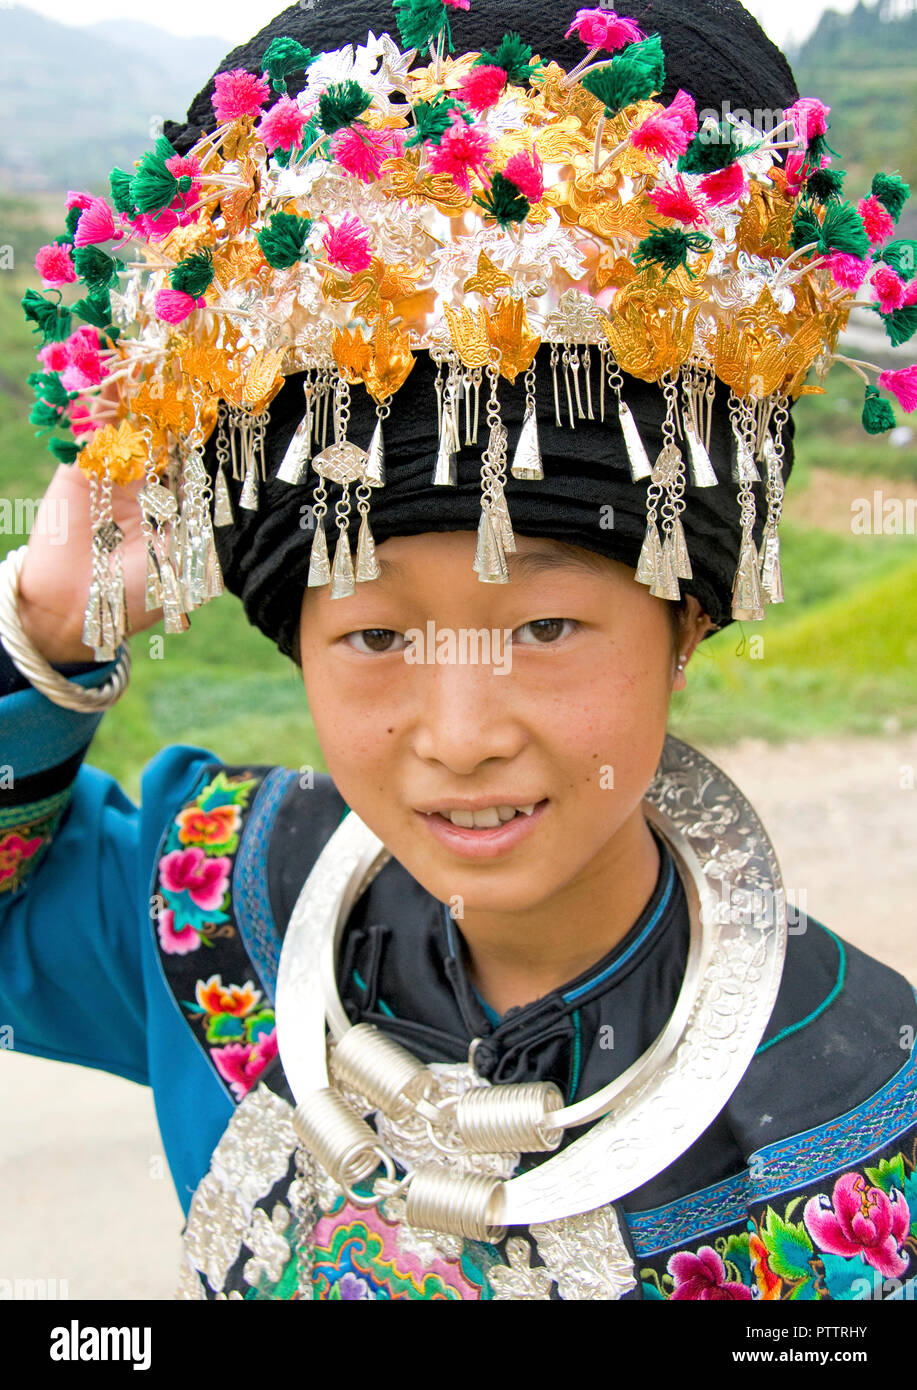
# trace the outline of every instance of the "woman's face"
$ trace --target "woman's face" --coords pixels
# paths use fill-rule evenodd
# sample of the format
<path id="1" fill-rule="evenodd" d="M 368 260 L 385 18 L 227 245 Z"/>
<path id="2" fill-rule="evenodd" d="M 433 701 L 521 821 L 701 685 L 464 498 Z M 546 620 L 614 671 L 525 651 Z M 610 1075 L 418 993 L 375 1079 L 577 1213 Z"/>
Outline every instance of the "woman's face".
<path id="1" fill-rule="evenodd" d="M 332 600 L 327 587 L 305 590 L 301 623 L 302 668 L 310 710 L 330 773 L 343 798 L 423 887 L 443 903 L 458 895 L 468 911 L 515 912 L 535 908 L 594 872 L 617 833 L 636 812 L 655 771 L 663 744 L 671 690 L 684 681 L 674 670 L 672 625 L 666 607 L 617 562 L 547 540 L 517 537 L 517 553 L 508 557 L 510 584 L 482 584 L 473 570 L 475 534 L 453 532 L 393 538 L 377 547 L 383 578 L 357 585 L 355 596 Z M 495 826 L 455 827 L 449 811 L 479 812 Z M 533 807 L 509 820 L 506 808 Z"/>

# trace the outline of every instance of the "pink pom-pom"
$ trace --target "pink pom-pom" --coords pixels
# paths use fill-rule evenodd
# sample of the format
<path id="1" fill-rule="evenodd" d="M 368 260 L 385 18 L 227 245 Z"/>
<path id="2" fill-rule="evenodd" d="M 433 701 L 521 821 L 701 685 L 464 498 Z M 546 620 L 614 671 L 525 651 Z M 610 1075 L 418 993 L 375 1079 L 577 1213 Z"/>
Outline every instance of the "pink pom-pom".
<path id="1" fill-rule="evenodd" d="M 62 372 L 61 379 L 66 390 L 82 390 L 87 387 L 100 384 L 107 370 L 99 354 L 97 336 L 92 329 L 94 341 L 77 332 L 68 338 L 69 362 Z"/>
<path id="2" fill-rule="evenodd" d="M 491 138 L 482 130 L 474 126 L 468 126 L 457 112 L 452 117 L 452 124 L 443 136 L 440 145 L 432 151 L 430 166 L 431 172 L 449 174 L 456 185 L 466 194 L 470 194 L 470 173 L 481 171 L 492 146 Z"/>
<path id="3" fill-rule="evenodd" d="M 400 152 L 399 132 L 391 130 L 375 131 L 363 125 L 340 129 L 332 139 L 331 148 L 333 157 L 337 164 L 348 173 L 367 184 L 379 178 L 382 165 L 386 160 L 397 156 Z"/>
<path id="4" fill-rule="evenodd" d="M 863 283 L 870 269 L 870 262 L 849 254 L 841 253 L 834 253 L 826 258 L 825 264 L 837 285 L 850 292 L 856 292 Z"/>
<path id="5" fill-rule="evenodd" d="M 94 197 L 81 213 L 74 236 L 74 246 L 82 247 L 110 240 L 119 234 L 119 229 L 116 224 L 113 211 L 103 199 Z"/>
<path id="6" fill-rule="evenodd" d="M 884 207 L 873 194 L 859 201 L 858 210 L 863 220 L 870 242 L 874 246 L 884 243 L 894 235 L 895 229 L 894 220 Z"/>
<path id="7" fill-rule="evenodd" d="M 871 283 L 879 303 L 880 311 L 885 314 L 890 313 L 904 306 L 906 295 L 906 284 L 889 265 L 881 265 L 876 269 Z"/>
<path id="8" fill-rule="evenodd" d="M 697 132 L 699 125 L 695 98 L 680 88 L 674 99 L 666 109 L 665 114 L 680 121 L 685 132 L 692 138 Z"/>
<path id="9" fill-rule="evenodd" d="M 288 95 L 284 95 L 264 114 L 257 128 L 257 132 L 269 154 L 280 148 L 290 151 L 301 143 L 303 130 L 308 123 L 308 117 Z"/>
<path id="10" fill-rule="evenodd" d="M 698 124 L 694 99 L 681 90 L 671 105 L 662 112 L 652 115 L 631 133 L 631 143 L 637 149 L 667 160 L 675 159 L 685 153 L 697 129 Z M 687 105 L 680 98 L 685 98 Z"/>
<path id="11" fill-rule="evenodd" d="M 880 389 L 888 391 L 894 395 L 906 413 L 913 412 L 917 407 L 917 364 L 898 370 L 882 372 L 878 378 L 878 385 Z"/>
<path id="12" fill-rule="evenodd" d="M 737 202 L 747 190 L 747 179 L 742 165 L 738 161 L 730 165 L 705 176 L 700 181 L 699 188 L 705 199 L 712 205 L 717 206 L 727 205 Z"/>
<path id="13" fill-rule="evenodd" d="M 350 273 L 357 273 L 369 267 L 372 259 L 372 254 L 368 230 L 354 214 L 346 214 L 337 226 L 328 222 L 329 230 L 321 242 L 330 265 Z"/>
<path id="14" fill-rule="evenodd" d="M 801 192 L 809 175 L 812 171 L 813 165 L 804 151 L 791 150 L 786 152 L 783 169 L 786 179 L 786 188 L 789 196 L 796 197 Z"/>
<path id="15" fill-rule="evenodd" d="M 674 185 L 662 186 L 649 193 L 648 198 L 660 215 L 685 224 L 695 226 L 706 221 L 706 204 L 704 200 L 693 195 L 687 187 L 683 177 L 678 175 Z"/>
<path id="16" fill-rule="evenodd" d="M 67 247 L 56 243 L 41 247 L 35 258 L 35 268 L 42 277 L 45 286 L 56 287 L 75 282 L 78 277 Z"/>
<path id="17" fill-rule="evenodd" d="M 52 342 L 43 347 L 37 354 L 39 360 L 47 372 L 61 372 L 68 366 L 70 358 L 68 346 L 63 342 Z"/>
<path id="18" fill-rule="evenodd" d="M 173 324 L 181 323 L 196 309 L 204 306 L 206 301 L 203 297 L 197 298 L 182 291 L 171 289 L 162 289 L 156 296 L 154 303 L 155 313 L 160 320 Z"/>
<path id="19" fill-rule="evenodd" d="M 69 212 L 74 206 L 84 209 L 88 207 L 93 200 L 93 195 L 85 192 L 69 190 L 66 196 L 66 208 Z"/>
<path id="20" fill-rule="evenodd" d="M 536 153 L 520 152 L 510 158 L 503 172 L 505 177 L 516 186 L 529 203 L 534 205 L 540 202 L 544 195 L 543 163 Z"/>
<path id="21" fill-rule="evenodd" d="M 105 421 L 101 419 L 95 419 L 90 413 L 86 404 L 76 400 L 71 403 L 69 411 L 69 425 L 73 434 L 77 436 L 93 432 L 103 427 Z"/>
<path id="22" fill-rule="evenodd" d="M 612 10 L 585 8 L 578 10 L 573 22 L 565 35 L 568 39 L 574 32 L 590 49 L 599 48 L 609 51 L 616 51 L 627 44 L 641 41 L 646 36 L 633 19 L 619 16 Z"/>
<path id="23" fill-rule="evenodd" d="M 458 95 L 474 111 L 481 112 L 494 105 L 502 94 L 508 79 L 508 74 L 503 68 L 493 65 L 481 65 L 473 68 L 460 82 Z"/>
<path id="24" fill-rule="evenodd" d="M 470 8 L 470 0 L 443 0 L 444 4 L 452 8 L 468 11 Z"/>
<path id="25" fill-rule="evenodd" d="M 801 98 L 784 112 L 785 118 L 793 123 L 797 139 L 807 145 L 816 135 L 824 135 L 828 129 L 827 118 L 831 108 L 814 98 Z"/>
<path id="26" fill-rule="evenodd" d="M 253 74 L 244 69 L 237 69 L 217 74 L 214 80 L 215 89 L 211 100 L 217 122 L 221 124 L 243 117 L 259 115 L 264 104 L 269 98 L 271 90 L 268 80 L 264 77 Z"/>
<path id="27" fill-rule="evenodd" d="M 907 285 L 905 290 L 904 307 L 910 307 L 917 304 L 917 277 Z"/>
<path id="28" fill-rule="evenodd" d="M 188 190 L 184 193 L 178 193 L 171 206 L 175 208 L 183 208 L 197 199 L 200 186 L 201 167 L 199 161 L 195 158 L 177 154 L 165 160 L 165 166 L 177 180 L 185 176 L 190 176 L 193 182 Z"/>

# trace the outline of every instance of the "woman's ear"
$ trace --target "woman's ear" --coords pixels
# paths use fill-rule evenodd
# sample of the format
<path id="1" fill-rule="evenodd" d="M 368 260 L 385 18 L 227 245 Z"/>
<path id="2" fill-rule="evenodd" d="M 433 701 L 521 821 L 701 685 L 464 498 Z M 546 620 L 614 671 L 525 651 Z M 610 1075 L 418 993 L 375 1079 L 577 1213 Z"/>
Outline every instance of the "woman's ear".
<path id="1" fill-rule="evenodd" d="M 673 691 L 686 689 L 686 668 L 697 646 L 709 631 L 715 630 L 716 626 L 693 595 L 687 595 L 686 599 L 687 607 L 682 622 L 681 640 L 679 646 L 679 651 L 675 664 L 676 668 L 673 683 Z"/>

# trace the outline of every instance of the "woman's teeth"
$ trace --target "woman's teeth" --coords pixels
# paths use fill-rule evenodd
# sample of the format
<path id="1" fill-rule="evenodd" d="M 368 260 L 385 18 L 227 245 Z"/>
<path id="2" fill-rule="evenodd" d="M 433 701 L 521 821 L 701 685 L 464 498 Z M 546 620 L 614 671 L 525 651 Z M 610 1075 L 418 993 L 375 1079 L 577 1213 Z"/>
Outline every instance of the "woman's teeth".
<path id="1" fill-rule="evenodd" d="M 463 810 L 454 810 L 440 813 L 454 825 L 460 828 L 494 828 L 514 818 L 518 814 L 533 815 L 535 803 L 524 806 L 516 807 L 505 805 L 490 807 L 475 811 Z"/>

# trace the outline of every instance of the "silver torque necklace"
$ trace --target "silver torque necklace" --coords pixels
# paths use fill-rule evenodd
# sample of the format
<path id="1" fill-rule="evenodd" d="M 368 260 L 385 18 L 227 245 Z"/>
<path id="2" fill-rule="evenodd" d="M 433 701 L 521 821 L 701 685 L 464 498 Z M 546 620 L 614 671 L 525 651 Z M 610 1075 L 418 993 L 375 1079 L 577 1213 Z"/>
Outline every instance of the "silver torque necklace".
<path id="1" fill-rule="evenodd" d="M 435 1075 L 404 1048 L 370 1024 L 351 1025 L 340 1001 L 335 970 L 338 944 L 353 906 L 391 856 L 381 840 L 350 811 L 317 859 L 291 914 L 279 964 L 276 998 L 277 1037 L 281 1062 L 296 1103 L 294 1126 L 302 1143 L 356 1204 L 368 1206 L 406 1189 L 406 1220 L 412 1226 L 494 1241 L 509 1227 L 545 1223 L 596 1209 L 639 1187 L 670 1165 L 707 1129 L 740 1082 L 764 1033 L 779 989 L 787 937 L 785 892 L 773 847 L 748 800 L 717 766 L 689 745 L 669 735 L 642 810 L 673 854 L 688 899 L 691 929 L 684 980 L 672 1014 L 653 1045 L 621 1075 L 593 1095 L 568 1106 L 553 1082 L 474 1087 L 460 1096 L 435 1100 Z M 401 1175 L 375 1129 L 348 1104 L 341 1091 L 356 1092 L 392 1121 L 420 1115 L 443 1162 L 419 1165 Z M 552 1157 L 510 1180 L 456 1170 L 455 1155 L 547 1152 L 557 1148 L 566 1130 L 589 1124 L 591 1128 Z M 335 1087 L 329 1076 L 326 1024 L 334 1044 Z M 354 1190 L 374 1176 L 372 1196 Z"/>

